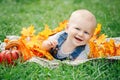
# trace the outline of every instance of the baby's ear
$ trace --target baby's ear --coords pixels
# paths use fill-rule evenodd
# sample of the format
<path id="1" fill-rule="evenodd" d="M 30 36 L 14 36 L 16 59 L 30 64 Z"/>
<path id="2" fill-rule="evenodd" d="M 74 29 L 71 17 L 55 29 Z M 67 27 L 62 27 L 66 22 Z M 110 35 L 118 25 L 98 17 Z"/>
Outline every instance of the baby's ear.
<path id="1" fill-rule="evenodd" d="M 94 34 L 93 33 L 90 35 L 91 37 L 92 38 Z"/>
<path id="2" fill-rule="evenodd" d="M 67 33 L 69 26 L 69 24 L 67 22 L 65 29 L 66 33 Z"/>

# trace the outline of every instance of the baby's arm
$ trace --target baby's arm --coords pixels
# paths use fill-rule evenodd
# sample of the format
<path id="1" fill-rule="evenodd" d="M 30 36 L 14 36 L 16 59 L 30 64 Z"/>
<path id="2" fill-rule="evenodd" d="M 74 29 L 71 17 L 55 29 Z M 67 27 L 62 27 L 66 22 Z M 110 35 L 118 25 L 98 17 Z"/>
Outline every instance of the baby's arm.
<path id="1" fill-rule="evenodd" d="M 42 48 L 49 51 L 51 48 L 55 48 L 58 43 L 57 41 L 59 37 L 64 31 L 60 31 L 62 32 L 58 32 L 58 33 L 54 35 L 49 37 L 47 40 L 43 41 L 42 46 Z"/>
<path id="2" fill-rule="evenodd" d="M 49 51 L 51 48 L 55 48 L 58 43 L 57 40 L 52 39 L 54 40 L 48 40 L 50 39 L 43 41 L 42 46 L 42 48 Z"/>

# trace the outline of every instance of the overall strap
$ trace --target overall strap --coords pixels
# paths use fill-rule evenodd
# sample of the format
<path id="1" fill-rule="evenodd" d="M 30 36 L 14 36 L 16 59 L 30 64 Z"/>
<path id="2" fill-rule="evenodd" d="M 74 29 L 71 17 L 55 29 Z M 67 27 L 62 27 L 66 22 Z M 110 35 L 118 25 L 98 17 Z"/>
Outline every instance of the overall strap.
<path id="1" fill-rule="evenodd" d="M 58 41 L 58 48 L 61 47 L 61 46 L 66 39 L 68 35 L 65 31 L 64 33 L 59 36 Z"/>
<path id="2" fill-rule="evenodd" d="M 65 32 L 61 34 L 58 39 L 58 46 L 57 44 L 56 48 L 50 50 L 50 52 L 54 58 L 61 60 L 57 57 L 57 53 L 63 43 L 66 39 L 68 35 L 67 34 L 66 32 Z"/>
<path id="3" fill-rule="evenodd" d="M 85 45 L 81 45 L 83 46 L 78 46 L 70 55 L 70 60 L 72 60 L 76 59 L 85 48 Z"/>

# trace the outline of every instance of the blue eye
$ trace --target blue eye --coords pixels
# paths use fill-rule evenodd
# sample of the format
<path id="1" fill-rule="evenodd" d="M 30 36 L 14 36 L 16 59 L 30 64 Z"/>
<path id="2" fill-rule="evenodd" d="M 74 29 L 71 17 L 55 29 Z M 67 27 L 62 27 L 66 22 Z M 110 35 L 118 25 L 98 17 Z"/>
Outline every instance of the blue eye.
<path id="1" fill-rule="evenodd" d="M 75 28 L 77 30 L 81 30 L 79 28 Z"/>
<path id="2" fill-rule="evenodd" d="M 89 35 L 89 34 L 86 30 L 84 33 Z"/>

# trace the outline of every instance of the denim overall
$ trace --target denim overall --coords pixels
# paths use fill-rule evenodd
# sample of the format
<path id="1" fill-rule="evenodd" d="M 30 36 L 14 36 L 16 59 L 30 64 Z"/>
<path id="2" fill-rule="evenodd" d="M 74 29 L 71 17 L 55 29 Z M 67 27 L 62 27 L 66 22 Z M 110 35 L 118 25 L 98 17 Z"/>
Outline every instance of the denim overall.
<path id="1" fill-rule="evenodd" d="M 66 39 L 68 35 L 67 34 L 65 31 L 63 34 L 62 33 L 58 39 L 58 44 L 55 49 L 51 49 L 50 52 L 54 58 L 55 58 L 62 61 L 63 60 L 70 59 L 68 60 L 73 60 L 77 58 L 81 52 L 85 49 L 85 45 L 76 47 L 74 51 L 71 53 L 69 57 L 67 57 L 61 58 L 57 57 L 57 53 L 63 43 Z"/>

